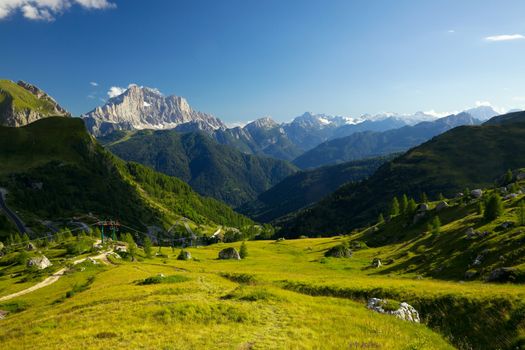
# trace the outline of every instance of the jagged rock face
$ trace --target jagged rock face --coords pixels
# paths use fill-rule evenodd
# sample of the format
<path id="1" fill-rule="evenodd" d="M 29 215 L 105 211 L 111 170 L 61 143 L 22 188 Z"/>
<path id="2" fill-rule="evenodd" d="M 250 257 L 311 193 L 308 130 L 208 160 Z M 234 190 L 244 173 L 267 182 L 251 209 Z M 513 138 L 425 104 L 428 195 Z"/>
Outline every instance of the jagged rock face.
<path id="1" fill-rule="evenodd" d="M 398 305 L 396 310 L 391 310 L 387 308 L 388 301 L 383 299 L 375 298 L 369 298 L 367 308 L 379 313 L 394 315 L 396 317 L 403 320 L 411 322 L 420 323 L 420 316 L 417 310 L 406 302 L 403 302 Z"/>
<path id="2" fill-rule="evenodd" d="M 178 129 L 182 131 L 192 131 L 199 130 L 207 132 L 226 128 L 225 124 L 217 118 L 207 114 L 193 110 L 184 98 L 176 96 L 163 96 L 158 90 L 131 85 L 124 93 L 109 100 L 106 104 L 95 109 L 83 116 L 86 124 L 91 133 L 98 136 L 107 134 L 114 130 L 168 129 Z"/>
<path id="3" fill-rule="evenodd" d="M 31 84 L 21 81 L 15 84 L 14 82 L 4 80 L 0 86 L 0 102 L 0 125 L 11 127 L 20 127 L 31 123 L 43 118 L 51 116 L 60 116 L 71 117 L 70 113 L 62 107 L 51 97 L 42 90 Z M 21 91 L 24 96 L 19 96 Z M 26 97 L 29 92 L 29 99 Z M 21 99 L 22 103 L 19 102 Z"/>
<path id="4" fill-rule="evenodd" d="M 41 270 L 46 268 L 50 266 L 52 266 L 52 264 L 47 257 L 43 256 L 39 256 L 41 257 L 35 257 L 29 260 L 27 264 L 28 267 L 34 267 Z"/>

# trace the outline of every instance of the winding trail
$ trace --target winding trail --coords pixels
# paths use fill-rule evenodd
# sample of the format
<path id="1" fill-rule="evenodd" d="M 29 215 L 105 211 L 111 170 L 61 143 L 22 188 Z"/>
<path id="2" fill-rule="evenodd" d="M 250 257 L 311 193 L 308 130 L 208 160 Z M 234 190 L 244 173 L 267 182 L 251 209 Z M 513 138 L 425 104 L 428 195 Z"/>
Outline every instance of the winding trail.
<path id="1" fill-rule="evenodd" d="M 58 281 L 67 272 L 68 268 L 64 267 L 56 272 L 54 274 L 42 281 L 33 286 L 23 290 L 0 298 L 0 302 L 9 300 L 32 292 L 50 285 Z M 76 265 L 85 261 L 89 258 L 102 261 L 106 264 L 109 262 L 106 256 L 112 252 L 105 252 L 95 256 L 88 257 L 81 259 L 77 260 L 73 262 L 73 265 Z"/>

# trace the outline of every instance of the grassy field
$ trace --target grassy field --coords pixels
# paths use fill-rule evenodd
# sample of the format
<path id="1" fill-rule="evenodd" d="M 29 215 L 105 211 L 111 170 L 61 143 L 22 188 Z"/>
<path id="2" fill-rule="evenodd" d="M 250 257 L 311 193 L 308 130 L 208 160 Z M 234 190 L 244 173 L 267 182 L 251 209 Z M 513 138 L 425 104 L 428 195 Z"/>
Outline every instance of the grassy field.
<path id="1" fill-rule="evenodd" d="M 148 259 L 141 258 L 136 262 L 113 260 L 115 265 L 95 265 L 83 264 L 54 284 L 29 294 L 0 304 L 0 309 L 14 311 L 1 321 L 0 342 L 8 349 L 33 348 L 35 344 L 44 349 L 112 348 L 141 349 L 317 349 L 375 348 L 380 349 L 451 349 L 455 347 L 467 348 L 468 341 L 437 327 L 434 320 L 439 312 L 429 309 L 424 300 L 438 301 L 443 298 L 457 303 L 464 298 L 470 305 L 496 299 L 516 302 L 525 296 L 525 287 L 513 285 L 491 285 L 475 282 L 464 283 L 381 275 L 367 267 L 378 251 L 374 248 L 358 250 L 350 259 L 324 258 L 324 251 L 346 237 L 276 241 L 251 241 L 247 243 L 249 256 L 241 261 L 216 260 L 219 250 L 229 246 L 239 248 L 240 243 L 214 245 L 189 249 L 194 259 L 190 261 L 177 261 L 178 250 L 162 249 L 163 257 Z M 394 297 L 421 307 L 423 325 L 413 324 L 366 310 L 365 301 L 370 296 Z M 499 338 L 493 329 L 494 343 L 476 349 L 500 348 L 519 338 L 519 334 L 500 332 Z M 0 296 L 10 293 L 17 281 L 4 273 L 0 280 Z M 141 280 L 163 274 L 167 283 L 140 285 Z M 65 293 L 79 290 L 67 299 Z M 9 271 L 13 267 L 3 267 L 0 271 Z M 480 330 L 472 330 L 473 337 Z M 480 317 L 481 311 L 471 317 Z M 454 304 L 459 311 L 462 305 Z M 442 315 L 442 319 L 454 316 Z"/>

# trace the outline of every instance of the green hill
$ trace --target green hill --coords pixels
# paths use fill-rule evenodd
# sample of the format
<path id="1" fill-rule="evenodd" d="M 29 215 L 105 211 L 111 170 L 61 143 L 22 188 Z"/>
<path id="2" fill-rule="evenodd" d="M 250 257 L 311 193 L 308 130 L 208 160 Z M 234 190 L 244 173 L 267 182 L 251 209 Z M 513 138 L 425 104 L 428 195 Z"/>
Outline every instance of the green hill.
<path id="1" fill-rule="evenodd" d="M 338 232 L 348 232 L 355 228 L 375 221 L 380 212 L 386 213 L 393 197 L 406 194 L 417 199 L 425 192 L 430 198 L 436 198 L 441 193 L 450 197 L 466 188 L 487 187 L 493 184 L 495 180 L 509 169 L 517 169 L 525 166 L 525 112 L 513 114 L 514 122 L 497 125 L 486 124 L 481 126 L 466 126 L 458 127 L 436 137 L 420 146 L 414 148 L 401 156 L 379 168 L 375 174 L 362 183 L 345 185 L 331 195 L 287 222 L 282 223 L 287 230 L 287 234 L 295 235 L 306 234 L 323 234 L 332 235 Z"/>
<path id="2" fill-rule="evenodd" d="M 95 141 L 87 132 L 81 120 L 73 118 L 46 118 L 21 128 L 0 127 L 0 186 L 9 190 L 8 205 L 19 212 L 28 225 L 38 227 L 41 220 L 55 220 L 82 215 L 116 218 L 139 229 L 149 224 L 165 227 L 183 216 L 197 223 L 216 225 L 240 226 L 250 223 L 250 220 L 236 213 L 226 205 L 214 199 L 202 197 L 194 192 L 188 185 L 179 179 L 158 173 L 139 164 L 125 162 L 112 155 Z"/>
<path id="3" fill-rule="evenodd" d="M 125 160 L 138 162 L 165 174 L 178 177 L 188 183 L 200 194 L 213 197 L 235 206 L 254 199 L 259 194 L 298 170 L 288 162 L 265 157 L 245 154 L 229 146 L 219 144 L 210 137 L 201 133 L 181 133 L 174 131 L 156 131 L 146 130 L 124 135 L 122 139 L 114 138 L 106 145 L 109 150 Z"/>
<path id="4" fill-rule="evenodd" d="M 331 193 L 347 182 L 355 182 L 363 180 L 374 173 L 379 166 L 393 158 L 393 156 L 388 156 L 349 162 L 333 166 L 327 166 L 308 171 L 302 171 L 294 174 L 288 177 L 273 187 L 259 195 L 256 200 L 250 202 L 238 208 L 240 212 L 261 222 L 268 222 L 289 214 L 317 202 Z"/>
<path id="5" fill-rule="evenodd" d="M 57 104 L 56 101 L 41 90 L 30 84 L 21 81 L 17 83 L 9 80 L 0 80 L 0 125 L 9 126 L 20 126 L 25 125 L 41 118 L 52 116 L 69 116 L 69 113 Z"/>

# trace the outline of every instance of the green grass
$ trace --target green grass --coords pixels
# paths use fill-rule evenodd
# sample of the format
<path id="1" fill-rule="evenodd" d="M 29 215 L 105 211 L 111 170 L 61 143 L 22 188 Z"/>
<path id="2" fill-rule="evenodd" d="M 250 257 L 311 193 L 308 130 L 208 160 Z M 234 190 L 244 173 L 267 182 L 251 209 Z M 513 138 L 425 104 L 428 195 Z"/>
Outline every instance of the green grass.
<path id="1" fill-rule="evenodd" d="M 45 99 L 40 99 L 27 90 L 12 81 L 6 80 L 0 80 L 0 110 L 4 110 L 10 103 L 15 111 L 32 110 L 48 116 L 54 114 L 54 107 L 52 103 Z"/>

